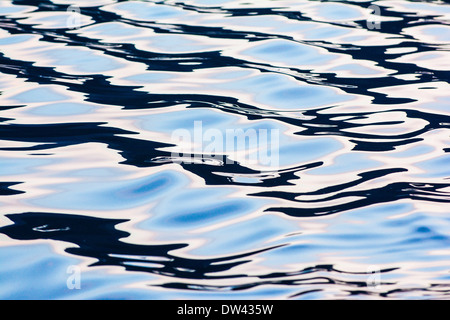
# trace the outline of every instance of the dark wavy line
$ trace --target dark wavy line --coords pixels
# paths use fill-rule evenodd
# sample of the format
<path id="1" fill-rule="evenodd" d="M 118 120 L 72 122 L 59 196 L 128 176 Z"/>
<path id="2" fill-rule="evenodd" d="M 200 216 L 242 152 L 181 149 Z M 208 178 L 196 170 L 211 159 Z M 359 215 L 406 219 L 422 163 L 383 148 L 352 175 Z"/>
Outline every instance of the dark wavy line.
<path id="1" fill-rule="evenodd" d="M 265 211 L 270 211 L 281 212 L 290 216 L 299 217 L 308 217 L 323 216 L 361 208 L 376 204 L 392 202 L 402 199 L 406 199 L 433 202 L 450 203 L 450 193 L 438 190 L 450 187 L 450 184 L 444 184 L 401 182 L 395 182 L 379 188 L 351 191 L 340 192 L 335 195 L 313 200 L 303 200 L 297 199 L 306 194 L 301 194 L 274 192 L 265 192 L 254 194 L 253 196 L 282 198 L 291 202 L 292 207 L 271 207 Z M 327 201 L 339 199 L 352 198 L 354 197 L 362 198 L 358 200 L 349 200 L 343 204 L 328 206 L 321 204 Z M 319 204 L 316 208 L 305 208 L 300 205 L 303 203 L 313 203 L 315 202 Z"/>
<path id="2" fill-rule="evenodd" d="M 94 258 L 98 261 L 90 266 L 104 265 L 125 267 L 126 270 L 161 274 L 178 278 L 195 279 L 221 279 L 241 277 L 246 275 L 215 276 L 214 274 L 228 270 L 247 262 L 247 258 L 281 246 L 274 246 L 245 253 L 209 259 L 200 259 L 184 258 L 170 252 L 189 246 L 185 244 L 149 245 L 139 245 L 122 242 L 120 239 L 128 237 L 129 233 L 116 229 L 115 226 L 129 220 L 117 219 L 104 219 L 78 215 L 35 212 L 6 215 L 14 224 L 0 228 L 0 232 L 13 239 L 20 240 L 33 240 L 42 239 L 68 242 L 77 246 L 68 248 L 66 252 L 76 255 Z"/>

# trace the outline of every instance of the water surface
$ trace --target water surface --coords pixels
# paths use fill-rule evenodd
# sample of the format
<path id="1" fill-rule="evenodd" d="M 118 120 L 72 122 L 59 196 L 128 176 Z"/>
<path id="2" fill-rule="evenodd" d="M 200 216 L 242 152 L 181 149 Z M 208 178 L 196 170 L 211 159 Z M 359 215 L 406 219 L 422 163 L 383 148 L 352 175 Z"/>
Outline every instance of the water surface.
<path id="1" fill-rule="evenodd" d="M 0 13 L 0 299 L 446 299 L 450 293 L 450 6 L 447 1 L 249 1 L 195 0 L 141 1 L 1 0 Z M 279 162 L 277 168 L 244 162 L 246 151 L 220 154 L 235 161 L 220 161 L 204 153 L 203 161 L 181 162 L 172 155 L 184 147 L 173 139 L 173 133 L 180 129 L 194 134 L 196 122 L 201 122 L 203 130 L 274 130 L 279 133 Z M 72 270 L 80 271 L 79 288 L 70 287 Z"/>

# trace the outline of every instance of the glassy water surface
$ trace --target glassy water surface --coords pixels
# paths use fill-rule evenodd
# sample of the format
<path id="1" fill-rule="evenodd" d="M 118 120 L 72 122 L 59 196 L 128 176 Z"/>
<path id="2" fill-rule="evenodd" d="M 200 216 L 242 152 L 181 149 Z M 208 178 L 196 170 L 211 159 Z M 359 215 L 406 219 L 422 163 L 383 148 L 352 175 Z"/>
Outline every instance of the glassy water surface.
<path id="1" fill-rule="evenodd" d="M 447 299 L 450 292 L 450 4 L 446 1 L 308 1 L 274 0 L 260 1 L 202 0 L 132 1 L 108 0 L 0 0 L 0 299 Z M 278 132 L 275 151 L 278 155 L 276 168 L 245 160 L 249 154 L 256 154 L 261 144 L 245 145 L 233 155 L 221 149 L 222 160 L 207 153 L 196 133 L 199 129 L 225 137 L 227 130 Z M 187 144 L 173 139 L 175 131 L 189 133 L 197 157 L 188 162 L 175 157 Z"/>

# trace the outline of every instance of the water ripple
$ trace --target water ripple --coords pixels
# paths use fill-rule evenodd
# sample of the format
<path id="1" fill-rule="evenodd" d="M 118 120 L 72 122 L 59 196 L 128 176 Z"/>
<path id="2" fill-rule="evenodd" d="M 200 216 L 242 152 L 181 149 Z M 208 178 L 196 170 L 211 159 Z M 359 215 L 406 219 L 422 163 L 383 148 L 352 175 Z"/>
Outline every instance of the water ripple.
<path id="1" fill-rule="evenodd" d="M 450 7 L 446 1 L 248 1 L 244 2 L 189 0 L 182 1 L 70 0 L 9 0 L 0 2 L 0 206 L 0 255 L 5 262 L 0 267 L 0 297 L 4 299 L 219 299 L 449 299 L 449 244 L 450 161 L 449 32 Z M 81 288 L 69 287 L 70 269 L 81 271 Z M 241 140 L 230 150 L 226 140 L 230 131 L 244 134 Z M 262 154 L 261 140 L 269 132 L 274 149 Z M 254 159 L 263 155 L 274 162 L 262 164 Z M 174 139 L 178 132 L 191 139 Z"/>

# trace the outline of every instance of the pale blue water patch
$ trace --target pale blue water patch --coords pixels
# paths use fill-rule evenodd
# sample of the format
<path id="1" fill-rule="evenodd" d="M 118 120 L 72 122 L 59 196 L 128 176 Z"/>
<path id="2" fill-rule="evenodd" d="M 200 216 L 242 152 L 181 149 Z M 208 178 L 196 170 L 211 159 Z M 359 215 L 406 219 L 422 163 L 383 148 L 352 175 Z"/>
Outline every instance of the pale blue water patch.
<path id="1" fill-rule="evenodd" d="M 254 97 L 254 101 L 262 105 L 262 107 L 271 110 L 305 110 L 314 108 L 340 104 L 352 100 L 352 96 L 338 91 L 338 90 L 323 86 L 303 84 L 294 82 L 290 77 L 284 75 L 263 73 L 258 75 L 225 83 L 215 84 L 214 87 L 219 88 L 239 90 L 243 90 L 246 94 L 251 93 Z"/>
<path id="2" fill-rule="evenodd" d="M 168 80 L 174 78 L 174 76 L 169 73 L 147 73 L 143 74 L 136 74 L 122 78 L 125 80 L 129 81 L 133 83 L 142 84 L 156 83 L 160 83 L 164 80 Z"/>
<path id="3" fill-rule="evenodd" d="M 321 20 L 322 19 L 329 21 L 344 20 L 351 21 L 358 20 L 364 18 L 364 15 L 362 15 L 360 10 L 358 10 L 351 5 L 347 4 L 335 3 L 324 3 L 317 7 L 317 14 Z"/>
<path id="4" fill-rule="evenodd" d="M 450 177 L 450 155 L 448 153 L 441 156 L 425 161 L 423 161 L 417 164 L 416 163 L 417 167 L 426 171 L 426 173 L 421 174 L 417 175 L 420 177 L 437 178 L 442 178 L 446 179 L 446 178 Z"/>
<path id="5" fill-rule="evenodd" d="M 291 165 L 295 163 L 300 164 L 315 161 L 320 161 L 324 156 L 337 151 L 343 148 L 342 144 L 336 140 L 324 137 L 319 138 L 301 139 L 291 141 L 289 144 L 280 145 L 279 154 L 280 152 L 280 165 L 282 166 Z"/>
<path id="6" fill-rule="evenodd" d="M 30 114 L 34 114 L 40 116 L 60 117 L 67 116 L 79 115 L 88 114 L 93 114 L 98 108 L 91 105 L 87 104 L 68 102 L 63 102 L 59 103 L 48 104 L 34 108 L 28 112 Z"/>
<path id="7" fill-rule="evenodd" d="M 446 42 L 450 42 L 450 27 L 448 26 L 436 26 L 432 25 L 430 26 L 426 26 L 422 28 L 421 27 L 419 32 L 427 36 L 432 36 L 435 42 L 436 41 L 445 43 Z M 414 35 L 414 33 L 407 32 L 410 34 Z M 420 34 L 418 36 L 420 39 Z"/>
<path id="8" fill-rule="evenodd" d="M 31 299 L 48 300 L 61 299 L 65 300 L 82 299 L 117 299 L 121 300 L 138 299 L 144 299 L 149 297 L 149 291 L 144 288 L 138 289 L 126 289 L 127 285 L 151 279 L 147 274 L 135 274 L 119 273 L 108 275 L 108 270 L 88 270 L 85 265 L 80 264 L 80 260 L 68 254 L 60 255 L 49 244 L 36 244 L 30 243 L 4 247 L 0 247 L 0 258 L 4 261 L 9 261 L 10 263 L 0 265 L 0 272 L 2 276 L 0 280 L 0 299 L 5 300 L 17 300 Z M 73 268 L 80 270 L 79 288 L 69 288 L 68 284 L 76 283 L 70 277 L 74 275 Z M 159 295 L 156 291 L 152 298 L 157 299 Z M 109 292 L 106 298 L 104 292 Z M 14 269 L 9 268 L 14 265 Z"/>
<path id="9" fill-rule="evenodd" d="M 139 1 L 130 1 L 114 4 L 106 7 L 102 10 L 108 11 L 119 12 L 125 16 L 131 16 L 135 19 L 139 20 L 150 21 L 167 18 L 175 18 L 181 15 L 186 12 L 178 8 L 172 7 L 159 4 L 148 3 Z"/>
<path id="10" fill-rule="evenodd" d="M 68 173 L 67 176 L 70 177 L 78 177 L 93 181 L 97 181 L 101 179 L 99 178 L 104 178 L 111 179 L 111 177 L 116 177 L 121 175 L 121 172 L 117 170 L 110 168 L 89 168 L 85 169 L 80 169 L 73 172 Z"/>
<path id="11" fill-rule="evenodd" d="M 306 40 L 317 40 L 330 39 L 344 36 L 345 35 L 350 35 L 353 33 L 349 30 L 338 26 L 333 26 L 322 24 L 317 24 L 315 28 L 311 28 L 304 31 L 304 36 Z"/>
<path id="12" fill-rule="evenodd" d="M 437 97 L 436 100 L 431 103 L 425 103 L 421 105 L 421 108 L 427 109 L 433 111 L 443 112 L 444 113 L 448 111 L 448 105 L 450 105 L 450 97 Z"/>
<path id="13" fill-rule="evenodd" d="M 208 287 L 205 288 L 192 284 L 189 290 L 183 290 L 183 289 L 168 291 L 158 291 L 156 292 L 159 299 L 169 299 L 172 297 L 182 300 L 227 300 L 230 295 L 230 289 L 226 288 L 222 290 L 212 288 L 208 290 Z M 255 300 L 261 300 L 268 295 L 283 296 L 289 296 L 296 293 L 295 289 L 291 287 L 281 286 L 259 286 L 261 287 L 250 288 L 244 291 L 240 290 L 232 291 L 234 298 L 232 299 L 236 301 Z"/>
<path id="14" fill-rule="evenodd" d="M 404 151 L 398 152 L 395 153 L 390 155 L 391 157 L 400 158 L 406 158 L 414 156 L 424 155 L 433 151 L 435 151 L 433 147 L 429 145 L 418 145 L 414 146 L 410 146 L 406 147 Z"/>
<path id="15" fill-rule="evenodd" d="M 35 12 L 28 14 L 30 16 L 20 22 L 26 24 L 30 24 L 43 29 L 58 29 L 75 28 L 83 26 L 95 22 L 90 18 L 88 17 L 76 12 L 71 11 L 59 13 L 57 12 Z"/>
<path id="16" fill-rule="evenodd" d="M 36 244 L 30 243 L 23 245 L 15 245 L 4 247 L 0 247 L 0 257 L 1 261 L 9 261 L 0 265 L 0 273 L 3 275 L 0 278 L 0 297 L 3 299 L 36 299 L 39 295 L 39 299 L 52 299 L 52 297 L 64 297 L 70 292 L 66 283 L 68 277 L 67 268 L 72 265 L 78 263 L 78 259 L 67 255 L 63 256 L 56 253 L 53 249 L 50 244 Z"/>
<path id="17" fill-rule="evenodd" d="M 261 254 L 264 258 L 264 263 L 267 267 L 271 267 L 280 266 L 280 261 L 282 261 L 282 266 L 296 265 L 297 264 L 308 263 L 308 261 L 320 261 L 321 252 L 324 256 L 327 252 L 335 252 L 340 247 L 333 245 L 324 245 L 315 243 L 308 241 L 302 241 L 302 243 L 298 244 L 294 242 L 289 243 L 287 239 L 287 245 L 270 251 L 270 253 L 265 253 Z M 289 271 L 292 272 L 296 270 L 292 267 Z M 282 268 L 286 270 L 286 267 Z"/>
<path id="18" fill-rule="evenodd" d="M 208 193 L 201 189 L 187 191 L 186 197 L 186 191 L 179 190 L 177 194 L 169 195 L 152 210 L 154 216 L 140 226 L 144 228 L 155 228 L 158 230 L 179 230 L 204 227 L 209 226 L 235 218 L 244 216 L 263 206 L 267 201 L 258 199 L 240 198 L 235 198 L 230 196 L 230 190 L 215 188 Z M 186 201 L 187 196 L 192 200 Z M 201 200 L 201 205 L 198 201 Z"/>
<path id="19" fill-rule="evenodd" d="M 37 157 L 31 158 L 8 158 L 4 157 L 0 159 L 0 176 L 12 176 L 14 175 L 26 177 L 27 174 L 38 171 L 41 167 L 45 166 L 50 165 L 55 162 L 49 159 L 41 158 Z"/>
<path id="20" fill-rule="evenodd" d="M 408 261 L 421 261 L 429 263 L 440 260 L 442 257 L 429 255 L 431 250 L 447 249 L 450 242 L 448 230 L 450 219 L 436 213 L 434 217 L 429 214 L 420 211 L 414 210 L 411 204 L 403 203 L 400 202 L 396 204 L 380 205 L 374 207 L 371 214 L 369 209 L 362 209 L 360 214 L 367 212 L 364 217 L 368 214 L 372 215 L 373 222 L 358 226 L 367 233 L 380 233 L 380 239 L 365 248 L 372 254 L 367 256 L 372 262 L 377 261 L 381 262 Z M 383 241 L 387 241 L 390 245 L 383 245 Z M 373 228 L 374 224 L 378 227 Z"/>
<path id="21" fill-rule="evenodd" d="M 84 51 L 86 50 L 64 48 L 56 49 L 57 48 L 41 53 L 48 59 L 52 59 L 54 64 L 58 66 L 72 66 L 82 73 L 89 73 L 96 74 L 118 69 L 125 65 L 110 57 L 92 52 Z"/>
<path id="22" fill-rule="evenodd" d="M 376 161 L 370 158 L 370 155 L 361 153 L 360 154 L 356 153 L 352 154 L 345 153 L 334 158 L 332 164 L 327 165 L 314 169 L 309 170 L 307 174 L 318 175 L 343 174 L 342 173 L 359 171 L 368 170 L 373 168 L 377 168 L 381 163 L 380 161 Z"/>
<path id="23" fill-rule="evenodd" d="M 380 75 L 378 71 L 362 65 L 354 64 L 344 64 L 346 65 L 341 65 L 337 67 L 331 68 L 330 67 L 329 71 L 346 71 L 351 72 L 353 76 L 359 75 L 369 77 L 378 76 Z M 362 40 L 359 38 L 354 38 L 353 41 Z M 348 41 L 352 41 L 352 39 L 347 39 Z"/>
<path id="24" fill-rule="evenodd" d="M 419 15 L 424 13 L 423 12 L 431 13 L 431 12 L 437 15 L 438 16 L 450 13 L 450 7 L 446 6 L 444 6 L 432 3 L 421 3 L 405 1 L 399 4 L 403 7 L 406 8 L 414 13 L 419 14 Z"/>
<path id="25" fill-rule="evenodd" d="M 223 5 L 227 4 L 230 1 L 226 0 L 188 0 L 190 1 L 186 1 L 186 3 L 191 3 L 195 5 L 198 5 L 207 7 L 211 7 Z"/>
<path id="26" fill-rule="evenodd" d="M 148 33 L 145 28 L 141 28 L 136 26 L 129 25 L 125 23 L 121 22 L 105 22 L 87 26 L 82 28 L 69 31 L 69 33 L 78 35 L 94 40 L 98 39 L 101 43 L 105 43 L 124 44 L 126 43 L 136 45 L 137 40 L 150 40 L 152 37 Z"/>
<path id="27" fill-rule="evenodd" d="M 229 219 L 230 215 L 234 215 L 240 212 L 245 211 L 249 212 L 250 211 L 246 204 L 240 201 L 225 201 L 217 205 L 211 206 L 207 206 L 203 208 L 197 208 L 187 209 L 183 210 L 183 213 L 174 214 L 172 218 L 164 219 L 164 224 L 173 225 L 181 224 L 186 225 L 197 225 L 212 224 L 216 222 L 222 218 L 222 220 Z"/>
<path id="28" fill-rule="evenodd" d="M 294 233 L 298 231 L 298 226 L 275 215 L 262 213 L 248 220 L 240 221 L 204 232 L 205 238 L 209 240 L 207 245 L 192 250 L 191 253 L 203 256 L 207 256 L 212 253 L 225 255 L 234 253 L 232 248 L 238 248 L 242 252 L 248 252 L 257 247 L 285 245 L 290 239 L 285 238 L 284 235 Z"/>
<path id="29" fill-rule="evenodd" d="M 162 34 L 157 36 L 156 41 L 152 41 L 145 48 L 165 53 L 186 53 L 200 51 L 209 51 L 212 46 L 206 42 L 202 42 L 197 38 L 189 37 L 184 35 L 172 34 L 168 35 Z M 141 49 L 140 44 L 137 48 Z"/>
<path id="30" fill-rule="evenodd" d="M 269 150 L 273 150 L 278 153 L 278 146 L 288 145 L 292 145 L 292 139 L 282 133 L 287 129 L 283 125 L 272 120 L 261 120 L 248 123 L 239 123 L 239 116 L 230 114 L 224 115 L 218 110 L 214 110 L 203 108 L 190 108 L 185 110 L 175 111 L 168 113 L 159 113 L 147 116 L 141 116 L 136 120 L 136 124 L 139 128 L 153 132 L 164 132 L 171 137 L 171 142 L 176 144 L 182 141 L 188 144 L 192 144 L 190 149 L 184 151 L 197 152 L 202 152 L 211 151 L 218 155 L 228 155 L 233 154 L 238 151 L 244 151 L 250 149 L 254 149 L 256 153 L 247 157 L 247 159 L 251 157 L 258 159 L 259 153 L 265 151 L 264 155 L 270 156 Z"/>
<path id="31" fill-rule="evenodd" d="M 17 44 L 22 42 L 26 42 L 30 40 L 35 38 L 35 36 L 34 35 L 22 34 L 17 34 L 13 35 L 9 35 L 5 37 L 0 38 L 0 45 L 10 45 Z"/>
<path id="32" fill-rule="evenodd" d="M 352 99 L 343 95 L 340 95 L 326 87 L 312 86 L 303 86 L 305 87 L 285 88 L 267 93 L 268 94 L 263 94 L 259 101 L 273 105 L 277 105 L 282 108 L 302 110 L 300 109 L 308 109 L 314 107 L 328 106 L 329 105 L 338 104 Z"/>
<path id="33" fill-rule="evenodd" d="M 137 28 L 120 22 L 108 22 L 104 23 L 100 23 L 82 28 L 83 29 L 71 31 L 73 33 L 77 33 L 89 35 L 94 38 L 97 37 L 100 39 L 105 36 L 112 36 L 116 37 L 131 36 L 136 35 Z"/>
<path id="34" fill-rule="evenodd" d="M 67 5 L 74 5 L 78 6 L 82 8 L 89 7 L 94 7 L 106 5 L 115 3 L 119 0 L 56 0 L 52 2 L 56 4 Z"/>
<path id="35" fill-rule="evenodd" d="M 228 68 L 224 68 L 219 70 L 221 71 L 216 73 L 213 77 L 215 79 L 234 80 L 239 78 L 243 78 L 249 76 L 251 76 L 252 72 L 251 70 L 241 70 Z M 233 82 L 228 84 L 233 84 L 234 82 L 233 80 Z"/>
<path id="36" fill-rule="evenodd" d="M 205 134 L 207 130 L 214 129 L 222 130 L 225 135 L 226 128 L 231 130 L 236 128 L 236 123 L 239 119 L 239 117 L 231 114 L 224 115 L 218 111 L 205 108 L 191 108 L 178 111 L 172 111 L 165 113 L 160 113 L 144 116 L 140 116 L 137 120 L 140 127 L 145 130 L 163 132 L 167 134 L 171 134 L 176 132 L 176 130 L 188 130 L 193 140 L 197 130 L 199 134 Z"/>
<path id="37" fill-rule="evenodd" d="M 394 216 L 411 212 L 413 206 L 403 203 L 394 203 L 396 204 L 380 205 L 354 210 L 349 215 L 340 215 L 330 218 L 330 223 L 321 223 L 321 220 L 305 222 L 303 226 L 300 221 L 298 231 L 300 235 L 295 237 L 292 245 L 280 248 L 265 254 L 276 259 L 284 256 L 283 261 L 287 264 L 304 263 L 312 260 L 317 261 L 321 256 L 325 265 L 328 259 L 339 261 L 339 257 L 347 258 L 353 257 L 357 263 L 365 262 L 369 265 L 375 261 L 381 263 L 380 259 L 404 259 L 396 255 L 389 256 L 385 251 L 396 241 L 403 238 L 402 228 L 408 228 L 411 222 L 405 224 L 383 225 L 391 221 L 404 221 L 402 217 L 395 220 L 388 220 Z M 319 230 L 323 227 L 323 232 L 314 232 L 314 226 Z M 420 219 L 412 215 L 413 221 Z M 298 240 L 301 244 L 295 244 Z M 287 242 L 291 238 L 286 238 Z"/>
<path id="38" fill-rule="evenodd" d="M 51 87 L 39 87 L 41 88 L 36 88 L 28 90 L 13 96 L 10 98 L 22 103 L 50 102 L 66 100 L 69 97 L 58 92 Z"/>
<path id="39" fill-rule="evenodd" d="M 324 233 L 309 232 L 307 222 L 304 227 L 299 223 L 299 231 L 302 235 L 295 240 L 301 240 L 301 244 L 294 244 L 262 254 L 273 260 L 272 265 L 276 264 L 277 259 L 282 259 L 285 264 L 305 263 L 312 260 L 317 261 L 320 257 L 323 263 L 338 261 L 342 258 L 346 261 L 353 259 L 355 263 L 364 263 L 368 266 L 390 263 L 394 265 L 400 261 L 414 261 L 415 259 L 427 261 L 430 257 L 419 248 L 428 247 L 431 245 L 426 238 L 422 236 L 423 243 L 415 241 L 414 232 L 418 227 L 427 222 L 421 214 L 413 214 L 393 219 L 394 216 L 408 213 L 413 209 L 410 204 L 396 203 L 397 204 L 378 205 L 362 209 L 353 210 L 350 215 L 342 215 L 332 218 L 332 224 L 324 224 Z M 412 235 L 406 243 L 401 243 L 404 239 L 405 232 Z M 440 239 L 436 238 L 428 240 L 439 245 Z M 318 220 L 317 227 L 321 226 Z M 445 248 L 444 243 L 441 248 Z"/>
<path id="40" fill-rule="evenodd" d="M 0 16 L 8 16 L 14 14 L 22 13 L 35 10 L 35 7 L 32 6 L 18 5 L 17 4 L 13 5 L 10 3 L 6 1 L 2 1 L 0 4 Z"/>
<path id="41" fill-rule="evenodd" d="M 242 54 L 274 64 L 287 64 L 293 67 L 296 67 L 300 69 L 307 69 L 312 65 L 319 65 L 328 63 L 335 59 L 335 56 L 326 54 L 320 54 L 318 49 L 312 46 L 285 40 L 270 40 L 261 43 L 257 43 L 252 47 L 242 52 Z"/>
<path id="42" fill-rule="evenodd" d="M 84 174 L 89 174 L 84 182 L 72 182 L 55 185 L 49 185 L 56 190 L 54 194 L 36 199 L 30 200 L 33 204 L 57 209 L 63 209 L 69 206 L 77 210 L 104 210 L 129 209 L 149 203 L 169 192 L 174 192 L 186 186 L 188 180 L 183 175 L 173 171 L 158 173 L 147 177 L 135 179 L 127 179 L 126 176 L 121 179 L 116 179 L 121 176 L 116 174 L 116 170 L 110 171 L 107 177 L 104 170 L 91 170 L 81 172 Z"/>

